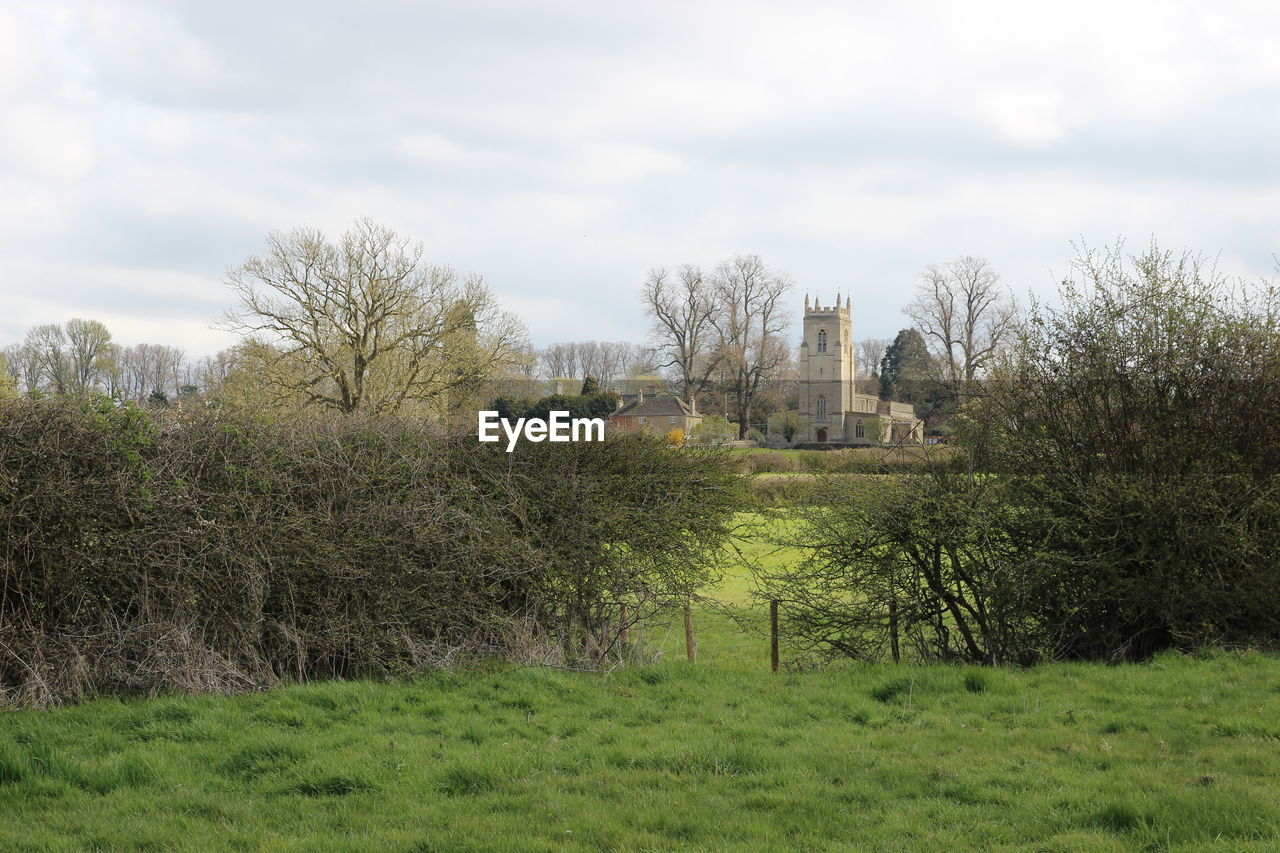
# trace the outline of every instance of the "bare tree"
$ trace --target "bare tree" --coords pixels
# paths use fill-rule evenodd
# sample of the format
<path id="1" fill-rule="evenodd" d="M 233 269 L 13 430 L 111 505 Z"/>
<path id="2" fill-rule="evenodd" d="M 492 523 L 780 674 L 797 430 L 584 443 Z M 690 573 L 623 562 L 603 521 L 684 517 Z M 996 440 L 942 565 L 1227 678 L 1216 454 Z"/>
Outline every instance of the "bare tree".
<path id="1" fill-rule="evenodd" d="M 652 320 L 651 338 L 655 346 L 659 369 L 671 369 L 683 399 L 695 405 L 697 396 L 705 390 L 720 363 L 721 353 L 717 345 L 716 318 L 719 311 L 719 288 L 706 278 L 698 267 L 686 263 L 670 274 L 664 267 L 651 270 L 643 287 L 642 296 L 646 310 Z"/>
<path id="2" fill-rule="evenodd" d="M 547 379 L 570 378 L 582 378 L 579 374 L 578 344 L 574 342 L 563 342 L 551 344 L 539 352 L 539 357 Z"/>
<path id="3" fill-rule="evenodd" d="M 645 364 L 646 360 L 644 348 L 631 342 L 623 341 L 590 342 L 596 346 L 591 351 L 595 358 L 594 363 L 588 368 L 584 359 L 583 376 L 596 375 L 602 388 L 607 388 Z"/>
<path id="4" fill-rule="evenodd" d="M 66 372 L 69 393 L 86 394 L 98 388 L 100 380 L 105 378 L 110 366 L 111 352 L 111 333 L 101 321 L 73 318 L 65 324 L 68 363 Z"/>
<path id="5" fill-rule="evenodd" d="M 424 264 L 421 246 L 370 220 L 361 219 L 333 245 L 320 232 L 306 228 L 269 236 L 267 253 L 228 271 L 228 283 L 240 299 L 240 311 L 226 316 L 223 326 L 249 334 L 266 383 L 280 394 L 346 413 L 399 411 L 409 403 L 437 402 L 454 390 L 469 386 L 512 361 L 525 333 L 521 324 L 501 310 L 478 275 L 462 279 L 449 267 Z"/>
<path id="6" fill-rule="evenodd" d="M 607 344 L 597 341 L 585 341 L 578 344 L 578 376 L 585 379 L 586 376 L 595 376 L 598 381 L 602 380 L 605 372 L 611 373 L 615 368 L 611 363 L 613 359 L 607 348 Z"/>
<path id="7" fill-rule="evenodd" d="M 152 344 L 138 344 L 138 348 L 142 375 L 145 379 L 138 389 L 138 399 L 155 399 L 166 400 L 177 395 L 181 368 L 184 360 L 184 353 L 182 349 L 168 345 Z"/>
<path id="8" fill-rule="evenodd" d="M 4 348 L 3 352 L 8 368 L 14 379 L 16 388 L 22 392 L 29 392 L 39 389 L 41 382 L 40 369 L 34 348 L 27 343 L 21 344 L 12 344 Z"/>
<path id="9" fill-rule="evenodd" d="M 194 382 L 203 392 L 207 392 L 215 388 L 229 376 L 234 367 L 234 357 L 232 352 L 228 350 L 222 350 L 212 356 L 205 356 L 195 365 L 194 376 Z"/>
<path id="10" fill-rule="evenodd" d="M 588 376 L 595 376 L 602 387 L 607 387 L 636 370 L 645 366 L 650 359 L 644 348 L 631 342 L 619 341 L 579 341 L 553 343 L 539 352 L 539 357 L 545 377 L 550 379 L 565 378 L 584 379 Z"/>
<path id="11" fill-rule="evenodd" d="M 878 376 L 881 364 L 887 348 L 891 341 L 887 339 L 866 338 L 857 343 L 857 371 L 860 378 L 874 378 Z"/>
<path id="12" fill-rule="evenodd" d="M 145 383 L 145 379 L 141 374 L 141 361 L 138 346 L 118 346 L 114 359 L 114 368 L 112 377 L 113 393 L 118 393 L 122 398 L 137 400 L 143 398 L 140 389 Z"/>
<path id="13" fill-rule="evenodd" d="M 55 394 L 67 394 L 71 386 L 70 362 L 66 335 L 62 327 L 57 324 L 43 324 L 34 327 L 28 331 L 23 346 L 28 350 L 34 387 L 50 391 Z"/>
<path id="14" fill-rule="evenodd" d="M 787 365 L 790 351 L 783 335 L 790 319 L 783 300 L 792 287 L 788 276 L 770 270 L 756 254 L 735 256 L 718 267 L 713 283 L 717 310 L 712 317 L 718 334 L 719 352 L 724 363 L 728 389 L 734 398 L 738 416 L 739 438 L 745 438 L 750 425 L 752 406 L 762 381 L 771 378 Z"/>
<path id="15" fill-rule="evenodd" d="M 11 399 L 18 396 L 19 383 L 15 372 L 10 363 L 9 357 L 12 347 L 0 348 L 0 400 Z"/>
<path id="16" fill-rule="evenodd" d="M 156 344 L 141 343 L 135 345 L 115 348 L 113 369 L 110 379 L 113 392 L 124 398 L 137 401 L 160 400 L 169 400 L 180 394 L 189 366 L 186 361 L 184 351 L 178 347 Z"/>
<path id="17" fill-rule="evenodd" d="M 628 350 L 624 353 L 619 367 L 620 377 L 630 379 L 657 373 L 659 369 L 660 356 L 658 352 L 652 345 L 630 344 Z"/>
<path id="18" fill-rule="evenodd" d="M 941 266 L 933 265 L 926 269 L 914 300 L 904 311 L 916 323 L 944 374 L 944 379 L 956 385 L 972 382 L 996 354 L 1009 332 L 1016 311 L 1013 300 L 986 259 L 969 256 L 962 256 Z"/>

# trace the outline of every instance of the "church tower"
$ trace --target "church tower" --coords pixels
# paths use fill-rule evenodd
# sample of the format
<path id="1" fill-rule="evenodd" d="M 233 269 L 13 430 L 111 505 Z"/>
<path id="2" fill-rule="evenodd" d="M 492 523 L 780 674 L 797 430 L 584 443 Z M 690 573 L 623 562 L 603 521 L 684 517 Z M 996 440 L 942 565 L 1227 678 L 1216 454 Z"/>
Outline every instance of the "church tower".
<path id="1" fill-rule="evenodd" d="M 808 423 L 806 440 L 822 442 L 842 439 L 845 435 L 845 414 L 854 410 L 855 390 L 855 357 L 850 314 L 851 302 L 846 296 L 843 306 L 838 293 L 834 305 L 823 306 L 815 299 L 812 306 L 806 294 L 803 321 L 803 336 L 797 361 L 800 394 L 799 413 Z"/>

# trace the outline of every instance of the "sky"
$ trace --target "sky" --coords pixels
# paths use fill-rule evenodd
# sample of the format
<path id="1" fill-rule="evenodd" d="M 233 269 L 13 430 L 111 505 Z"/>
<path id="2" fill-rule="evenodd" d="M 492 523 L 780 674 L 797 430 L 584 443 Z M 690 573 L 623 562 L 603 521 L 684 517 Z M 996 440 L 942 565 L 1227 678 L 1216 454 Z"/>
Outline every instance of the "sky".
<path id="1" fill-rule="evenodd" d="M 335 238 L 358 217 L 370 217 L 422 242 L 429 260 L 483 276 L 504 306 L 522 317 L 534 342 L 645 339 L 648 325 L 636 294 L 649 268 L 694 263 L 710 268 L 735 253 L 754 253 L 795 281 L 796 320 L 805 294 L 852 296 L 854 337 L 890 337 L 908 322 L 902 313 L 925 267 L 965 254 L 986 257 L 1016 295 L 1052 296 L 1078 244 L 1148 243 L 1207 252 L 1224 272 L 1252 279 L 1275 276 L 1280 245 L 1280 4 L 1214 2 L 925 3 L 585 2 L 70 2 L 0 0 L 0 344 L 20 340 L 28 326 L 81 316 L 103 320 L 121 343 L 171 343 L 199 358 L 234 342 L 212 326 L 232 302 L 225 271 L 261 249 L 269 232 L 311 225 Z"/>

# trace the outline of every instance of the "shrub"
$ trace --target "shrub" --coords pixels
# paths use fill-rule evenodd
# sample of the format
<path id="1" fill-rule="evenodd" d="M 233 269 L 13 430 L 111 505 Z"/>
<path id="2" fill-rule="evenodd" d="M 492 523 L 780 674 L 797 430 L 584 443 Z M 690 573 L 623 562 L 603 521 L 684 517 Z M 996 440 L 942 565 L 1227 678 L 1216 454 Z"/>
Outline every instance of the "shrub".
<path id="1" fill-rule="evenodd" d="M 1046 641 L 1032 604 L 1035 582 L 1027 568 L 1029 557 L 1006 533 L 1009 525 L 1029 520 L 1002 500 L 998 482 L 990 478 L 969 478 L 962 457 L 930 464 L 918 473 L 885 477 L 838 474 L 820 476 L 813 492 L 823 497 L 800 510 L 801 530 L 785 534 L 808 551 L 803 562 L 758 572 L 761 597 L 788 601 L 781 628 L 792 646 L 826 656 L 990 663 L 1033 661 Z"/>
<path id="2" fill-rule="evenodd" d="M 668 453 L 660 439 L 621 435 L 600 443 L 519 445 L 514 453 L 402 420 L 316 420 L 289 424 L 167 411 L 151 414 L 108 402 L 16 401 L 0 406 L 0 609 L 0 701 L 40 704 L 98 692 L 173 689 L 233 690 L 322 675 L 393 674 L 467 652 L 521 657 L 557 647 L 565 657 L 596 659 L 611 647 L 621 601 L 635 619 L 713 580 L 716 554 L 742 498 L 737 477 L 717 452 Z"/>
<path id="3" fill-rule="evenodd" d="M 794 453 L 785 453 L 777 451 L 756 450 L 752 449 L 746 452 L 735 452 L 734 458 L 740 470 L 744 473 L 756 474 L 761 473 L 773 473 L 796 472 L 805 470 L 806 466 Z"/>
<path id="4" fill-rule="evenodd" d="M 719 446 L 737 439 L 736 426 L 730 423 L 721 416 L 712 414 L 705 414 L 700 422 L 690 430 L 689 443 L 701 446 Z"/>
<path id="5" fill-rule="evenodd" d="M 682 429 L 677 428 L 668 432 L 665 437 L 666 444 L 676 447 L 682 447 L 685 442 L 685 434 Z"/>
<path id="6" fill-rule="evenodd" d="M 1176 256 L 1153 247 L 1137 257 L 1125 257 L 1119 249 L 1082 255 L 1076 265 L 1083 282 L 1065 284 L 1060 308 L 1034 311 L 1004 367 L 994 373 L 983 399 L 969 408 L 962 432 L 983 466 L 999 476 L 1005 500 L 1026 512 L 1007 533 L 1035 554 L 1037 617 L 1056 631 L 1051 654 L 1072 657 L 1142 658 L 1166 648 L 1194 649 L 1205 644 L 1273 645 L 1280 640 L 1280 337 L 1280 294 L 1271 285 L 1249 288 L 1217 277 L 1193 255 Z"/>
<path id="7" fill-rule="evenodd" d="M 757 505 L 761 507 L 771 507 L 800 506 L 819 501 L 825 498 L 821 480 L 815 476 L 803 474 L 793 475 L 772 475 L 766 474 L 749 478 L 750 489 Z"/>

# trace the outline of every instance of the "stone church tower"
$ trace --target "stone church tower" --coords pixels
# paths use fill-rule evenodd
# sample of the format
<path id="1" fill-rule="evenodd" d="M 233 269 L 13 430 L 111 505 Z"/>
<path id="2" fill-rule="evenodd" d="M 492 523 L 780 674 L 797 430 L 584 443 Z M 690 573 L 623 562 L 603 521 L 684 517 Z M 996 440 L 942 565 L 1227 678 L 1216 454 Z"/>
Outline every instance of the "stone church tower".
<path id="1" fill-rule="evenodd" d="M 842 306 L 838 293 L 834 305 L 823 306 L 815 299 L 811 305 L 807 294 L 804 302 L 803 335 L 797 360 L 799 384 L 799 414 L 807 425 L 796 438 L 801 442 L 851 444 L 871 444 L 896 442 L 919 443 L 923 441 L 923 424 L 915 416 L 914 407 L 908 404 L 879 400 L 877 396 L 858 393 L 856 389 L 856 357 L 851 318 L 851 299 L 846 296 Z"/>
<path id="2" fill-rule="evenodd" d="M 844 413 L 851 410 L 855 391 L 855 348 L 853 344 L 849 297 L 842 306 L 838 295 L 832 306 L 821 306 L 816 299 L 811 306 L 806 294 L 803 321 L 803 335 L 797 364 L 800 383 L 799 409 L 802 416 L 811 423 L 814 432 L 825 429 L 826 437 L 808 439 L 816 442 L 844 436 Z"/>

